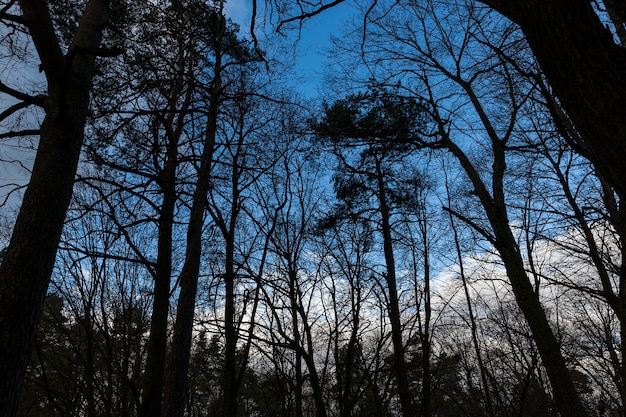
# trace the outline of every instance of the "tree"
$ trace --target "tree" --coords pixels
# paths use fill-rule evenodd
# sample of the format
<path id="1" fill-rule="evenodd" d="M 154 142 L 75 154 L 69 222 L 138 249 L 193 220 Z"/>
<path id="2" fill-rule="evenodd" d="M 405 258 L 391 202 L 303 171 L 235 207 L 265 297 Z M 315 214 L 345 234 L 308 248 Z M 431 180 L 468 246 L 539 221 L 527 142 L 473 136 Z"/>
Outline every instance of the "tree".
<path id="1" fill-rule="evenodd" d="M 275 120 L 259 111 L 267 105 L 264 98 L 257 97 L 252 91 L 262 91 L 262 86 L 251 75 L 256 71 L 253 64 L 248 68 L 241 68 L 240 79 L 233 82 L 229 89 L 224 92 L 226 98 L 221 109 L 222 123 L 211 168 L 211 189 L 207 197 L 206 210 L 214 229 L 222 257 L 212 267 L 212 271 L 223 284 L 224 291 L 223 300 L 224 310 L 223 325 L 224 347 L 224 362 L 221 384 L 223 393 L 219 406 L 225 416 L 237 416 L 239 391 L 246 373 L 250 340 L 242 344 L 246 347 L 241 355 L 237 355 L 237 347 L 245 339 L 240 335 L 248 303 L 252 303 L 249 327 L 253 330 L 255 319 L 254 314 L 258 301 L 258 284 L 265 263 L 266 249 L 258 250 L 257 241 L 263 232 L 254 227 L 245 227 L 258 208 L 249 203 L 258 187 L 257 183 L 275 163 L 276 154 L 269 141 L 264 142 L 267 127 L 274 125 Z M 250 291 L 256 295 L 239 295 L 236 287 L 254 283 L 257 288 Z M 260 259 L 256 263 L 250 259 L 258 252 Z M 262 151 L 258 146 L 261 142 L 266 146 Z"/>
<path id="2" fill-rule="evenodd" d="M 237 36 L 237 27 L 223 16 L 221 2 L 175 1 L 166 5 L 156 5 L 135 11 L 135 22 L 129 36 L 129 50 L 124 62 L 111 69 L 117 74 L 113 90 L 117 92 L 115 99 L 98 100 L 97 114 L 103 117 L 94 122 L 95 138 L 88 145 L 89 157 L 100 169 L 94 175 L 81 178 L 97 190 L 112 184 L 112 192 L 101 192 L 119 229 L 117 233 L 124 237 L 131 248 L 135 248 L 154 280 L 152 317 L 140 415 L 144 416 L 161 415 L 164 381 L 172 274 L 179 274 L 179 282 L 183 291 L 173 293 L 179 295 L 179 305 L 172 347 L 178 353 L 170 355 L 169 379 L 166 392 L 168 405 L 175 404 L 179 411 L 184 406 L 179 393 L 184 392 L 185 352 L 191 348 L 191 331 L 185 328 L 192 323 L 195 304 L 195 289 L 202 252 L 201 239 L 205 224 L 204 203 L 210 183 L 213 154 L 218 136 L 226 129 L 220 120 L 225 102 L 240 100 L 249 92 L 236 89 L 247 78 L 244 74 L 257 58 Z M 148 239 L 152 244 L 147 252 L 139 250 L 134 230 L 153 228 L 157 239 Z M 187 231 L 187 246 L 182 250 L 176 250 L 175 239 L 183 240 Z"/>
<path id="3" fill-rule="evenodd" d="M 374 283 L 368 277 L 371 267 L 368 261 L 372 247 L 371 230 L 367 221 L 347 219 L 336 223 L 333 227 L 326 229 L 318 244 L 321 259 L 319 268 L 321 273 L 332 284 L 328 284 L 332 308 L 327 314 L 333 314 L 336 328 L 333 339 L 333 357 L 335 364 L 335 385 L 336 399 L 339 409 L 339 416 L 346 417 L 361 412 L 366 408 L 362 406 L 364 393 L 367 388 L 366 374 L 362 369 L 364 361 L 361 342 L 364 332 L 362 310 Z"/>
<path id="4" fill-rule="evenodd" d="M 75 363 L 71 344 L 66 340 L 74 335 L 63 312 L 64 302 L 61 297 L 51 294 L 46 297 L 42 318 L 42 325 L 46 326 L 46 332 L 39 331 L 29 363 L 29 367 L 22 392 L 21 390 L 19 416 L 44 416 L 71 415 L 77 413 L 82 396 L 82 379 L 79 374 L 81 370 Z"/>
<path id="5" fill-rule="evenodd" d="M 388 83 L 400 80 L 405 82 L 410 93 L 422 100 L 431 117 L 431 131 L 421 143 L 434 149 L 447 149 L 465 173 L 471 194 L 484 213 L 467 212 L 449 207 L 444 208 L 474 228 L 500 255 L 518 303 L 529 324 L 551 383 L 556 404 L 561 413 L 569 415 L 587 415 L 573 384 L 557 338 L 527 273 L 523 256 L 510 223 L 515 177 L 509 177 L 510 168 L 515 160 L 520 131 L 525 131 L 524 110 L 535 92 L 534 79 L 527 79 L 512 62 L 523 57 L 524 49 L 520 47 L 519 35 L 487 10 L 478 10 L 470 6 L 451 10 L 432 2 L 425 2 L 423 8 L 412 4 L 380 17 L 371 15 L 366 36 L 372 41 L 360 51 L 370 71 Z M 494 32 L 503 36 L 495 47 L 491 47 L 490 37 Z M 509 56 L 502 56 L 499 51 L 508 51 Z"/>
<path id="6" fill-rule="evenodd" d="M 575 139 L 569 144 L 590 159 L 600 174 L 614 189 L 621 198 L 626 198 L 626 181 L 622 174 L 622 162 L 626 157 L 626 83 L 622 71 L 626 66 L 626 51 L 623 46 L 626 35 L 626 7 L 619 0 L 606 0 L 599 2 L 559 0 L 546 1 L 504 0 L 477 0 L 496 10 L 519 25 L 556 97 L 553 101 L 553 112 L 563 123 L 564 128 L 574 133 Z M 285 5 L 279 0 L 265 0 L 283 12 L 278 27 L 311 18 L 345 1 L 337 0 L 323 4 L 298 1 Z M 377 7 L 391 9 L 389 3 L 374 1 L 367 8 L 368 15 Z M 418 8 L 429 1 L 418 1 L 414 6 Z M 475 2 L 469 1 L 468 5 L 473 6 Z M 609 22 L 603 18 L 607 14 Z"/>
<path id="7" fill-rule="evenodd" d="M 312 412 L 319 417 L 325 417 L 328 413 L 328 403 L 324 395 L 328 365 L 329 349 L 320 343 L 319 337 L 321 325 L 317 319 L 324 308 L 317 301 L 323 288 L 322 279 L 314 273 L 305 255 L 310 243 L 310 230 L 314 221 L 314 214 L 319 204 L 319 192 L 315 168 L 310 159 L 312 152 L 307 138 L 292 136 L 294 131 L 302 130 L 301 118 L 291 114 L 286 127 L 284 121 L 279 122 L 284 125 L 287 147 L 279 147 L 281 156 L 268 175 L 268 181 L 258 184 L 259 209 L 264 213 L 265 222 L 271 224 L 271 228 L 267 228 L 268 276 L 263 278 L 263 289 L 266 305 L 262 307 L 267 309 L 274 325 L 267 328 L 277 328 L 277 333 L 266 336 L 265 341 L 271 348 L 273 353 L 280 353 L 291 358 L 288 364 L 293 379 L 289 383 L 293 405 L 293 415 L 300 417 Z M 314 411 L 307 411 L 310 396 Z M 319 356 L 326 359 L 318 360 Z"/>
<path id="8" fill-rule="evenodd" d="M 560 104 L 574 127 L 572 147 L 591 160 L 598 172 L 615 190 L 622 199 L 626 199 L 626 181 L 623 175 L 622 165 L 626 154 L 626 81 L 623 76 L 623 70 L 626 66 L 626 51 L 600 16 L 603 8 L 608 14 L 618 36 L 623 34 L 626 17 L 626 8 L 622 1 L 606 0 L 599 4 L 581 0 L 570 1 L 558 0 L 548 2 L 538 1 L 522 1 L 480 0 L 485 4 L 493 8 L 517 23 L 523 32 L 536 58 L 558 101 L 553 111 L 557 113 Z"/>
<path id="9" fill-rule="evenodd" d="M 461 280 L 467 308 L 465 320 L 469 322 L 472 344 L 480 373 L 480 377 L 485 406 L 485 415 L 490 416 L 495 416 L 494 403 L 490 391 L 491 379 L 489 371 L 485 365 L 479 342 L 477 318 L 474 309 L 467 276 L 465 270 L 465 265 L 459 230 L 456 223 L 456 219 L 451 212 L 448 212 L 451 229 L 454 241 L 454 249 L 458 270 L 458 274 Z M 452 197 L 447 172 L 446 174 L 446 203 L 450 208 L 452 204 Z"/>
<path id="10" fill-rule="evenodd" d="M 572 168 L 577 162 L 577 156 L 569 153 L 562 144 L 544 141 L 540 150 L 553 171 L 567 205 L 563 216 L 569 227 L 566 235 L 556 239 L 545 238 L 553 242 L 555 246 L 568 253 L 570 258 L 575 259 L 579 257 L 585 259 L 587 265 L 592 266 L 597 277 L 582 276 L 578 279 L 554 266 L 555 283 L 581 292 L 580 297 L 599 295 L 605 305 L 619 322 L 619 333 L 624 334 L 626 330 L 626 312 L 623 301 L 626 297 L 625 289 L 619 282 L 623 281 L 624 272 L 623 267 L 624 247 L 621 243 L 626 236 L 624 217 L 624 205 L 617 201 L 603 178 L 592 175 L 574 174 Z M 626 389 L 624 385 L 626 378 L 626 363 L 613 360 L 622 403 L 626 403 Z M 626 341 L 620 340 L 619 351 L 626 352 Z M 604 343 L 612 349 L 612 337 L 605 339 Z M 606 322 L 602 325 L 595 323 L 607 332 Z"/>
<path id="11" fill-rule="evenodd" d="M 393 217 L 398 208 L 410 206 L 417 191 L 412 181 L 404 181 L 400 174 L 400 169 L 416 148 L 413 144 L 418 143 L 423 120 L 423 110 L 419 101 L 401 97 L 391 91 L 373 89 L 373 91 L 341 100 L 326 108 L 322 120 L 314 125 L 315 132 L 323 139 L 327 140 L 339 161 L 338 169 L 334 179 L 334 186 L 339 202 L 335 212 L 330 214 L 327 221 L 329 225 L 341 218 L 362 218 L 374 224 L 373 229 L 381 234 L 384 257 L 384 269 L 382 275 L 387 291 L 391 336 L 394 352 L 394 368 L 403 415 L 407 417 L 417 415 L 406 371 L 405 351 L 398 293 L 399 289 L 396 261 Z"/>
<path id="12" fill-rule="evenodd" d="M 233 44 L 229 43 L 235 37 L 228 31 L 226 19 L 223 14 L 223 4 L 219 3 L 215 9 L 207 11 L 207 17 L 214 22 L 215 31 L 209 42 L 214 47 L 215 57 L 212 70 L 213 76 L 209 87 L 207 116 L 204 134 L 193 192 L 186 235 L 186 253 L 184 263 L 179 276 L 180 291 L 177 304 L 173 338 L 168 360 L 163 415 L 170 417 L 182 416 L 184 412 L 186 385 L 192 341 L 193 322 L 195 310 L 196 296 L 202 256 L 202 238 L 207 196 L 211 183 L 211 167 L 218 131 L 218 119 L 223 98 L 223 70 L 227 55 L 233 52 Z M 239 52 L 235 47 L 234 52 Z"/>
<path id="13" fill-rule="evenodd" d="M 140 294 L 145 272 L 140 264 L 131 261 L 132 253 L 110 230 L 112 225 L 107 213 L 101 211 L 97 193 L 91 202 L 95 208 L 88 213 L 81 213 L 65 227 L 51 286 L 53 293 L 47 297 L 46 308 L 31 357 L 24 390 L 25 395 L 39 395 L 35 410 L 53 409 L 57 415 L 82 415 L 91 416 L 136 415 L 140 403 L 139 384 L 145 359 L 145 334 L 147 330 L 146 307 Z M 20 416 L 29 412 L 23 396 L 20 405 Z M 71 216 L 79 210 L 69 212 Z"/>
<path id="14" fill-rule="evenodd" d="M 222 384 L 224 349 L 223 343 L 220 342 L 220 337 L 216 334 L 209 340 L 207 333 L 202 330 L 198 336 L 193 348 L 190 361 L 187 406 L 187 411 L 188 415 L 196 415 L 217 416 L 221 415 L 220 400 L 223 396 Z"/>
<path id="15" fill-rule="evenodd" d="M 100 195 L 85 187 L 78 186 L 63 234 L 51 285 L 54 296 L 47 300 L 58 298 L 62 303 L 61 314 L 45 315 L 46 321 L 40 328 L 26 381 L 35 381 L 38 387 L 29 384 L 28 389 L 48 390 L 48 383 L 42 375 L 53 376 L 51 390 L 59 390 L 60 395 L 52 394 L 40 404 L 54 405 L 61 415 L 80 413 L 90 416 L 136 415 L 140 402 L 140 384 L 145 355 L 145 336 L 147 329 L 147 307 L 142 294 L 146 273 L 142 264 L 133 259 L 134 252 L 115 231 L 116 226 L 107 211 L 107 204 L 100 199 Z M 92 207 L 85 213 L 84 207 Z M 63 366 L 72 372 L 63 371 Z"/>
<path id="16" fill-rule="evenodd" d="M 501 138 L 491 126 L 489 121 L 484 118 L 483 122 L 487 124 L 486 129 L 494 133 L 489 136 L 493 147 L 493 175 L 490 187 L 485 184 L 479 172 L 463 150 L 451 139 L 447 129 L 441 129 L 439 133 L 443 139 L 443 144 L 457 159 L 466 172 L 483 207 L 492 230 L 484 235 L 494 246 L 501 256 L 518 303 L 531 328 L 552 384 L 556 403 L 562 413 L 582 416 L 586 414 L 570 378 L 565 362 L 560 352 L 560 347 L 543 309 L 529 280 L 518 245 L 510 228 L 503 185 L 506 164 L 505 149 L 509 137 L 505 136 Z M 470 95 L 475 97 L 470 83 L 464 85 Z M 477 111 L 482 112 L 480 103 L 476 100 Z M 466 218 L 461 213 L 455 213 L 461 218 Z M 481 229 L 481 234 L 486 231 Z"/>
<path id="17" fill-rule="evenodd" d="M 186 214 L 180 210 L 184 194 L 188 191 L 181 178 L 189 174 L 192 157 L 201 140 L 190 133 L 194 122 L 202 112 L 202 105 L 197 99 L 201 85 L 208 81 L 201 75 L 211 56 L 211 48 L 205 45 L 207 35 L 214 29 L 204 21 L 205 29 L 200 31 L 197 21 L 189 18 L 191 10 L 199 20 L 203 13 L 196 4 L 189 4 L 185 11 L 178 1 L 164 5 L 150 5 L 135 9 L 129 5 L 129 13 L 133 15 L 133 29 L 126 37 L 128 47 L 124 60 L 108 67 L 108 73 L 116 75 L 102 89 L 112 91 L 112 96 L 95 97 L 94 112 L 97 116 L 90 126 L 92 133 L 88 138 L 86 148 L 89 161 L 95 165 L 95 169 L 80 173 L 80 179 L 100 194 L 117 229 L 114 233 L 121 235 L 153 279 L 151 316 L 147 358 L 144 370 L 140 416 L 160 415 L 163 393 L 172 274 L 177 270 L 179 258 L 174 242 Z M 152 245 L 140 248 L 138 231 L 143 235 L 156 235 L 157 239 L 144 238 Z M 206 52 L 206 60 L 198 58 Z"/>
<path id="18" fill-rule="evenodd" d="M 0 349 L 3 353 L 0 359 L 0 414 L 6 417 L 16 415 L 18 395 L 48 286 L 65 217 L 72 195 L 72 189 L 84 136 L 84 127 L 88 109 L 93 77 L 96 69 L 96 56 L 111 54 L 100 47 L 109 13 L 109 2 L 105 0 L 89 0 L 66 53 L 55 30 L 48 6 L 43 0 L 24 0 L 19 2 L 22 16 L 9 15 L 10 8 L 4 9 L 1 18 L 23 24 L 30 34 L 47 81 L 47 92 L 45 97 L 34 98 L 3 85 L 2 92 L 44 108 L 45 116 L 39 130 L 39 144 L 31 176 L 6 254 L 0 267 Z"/>

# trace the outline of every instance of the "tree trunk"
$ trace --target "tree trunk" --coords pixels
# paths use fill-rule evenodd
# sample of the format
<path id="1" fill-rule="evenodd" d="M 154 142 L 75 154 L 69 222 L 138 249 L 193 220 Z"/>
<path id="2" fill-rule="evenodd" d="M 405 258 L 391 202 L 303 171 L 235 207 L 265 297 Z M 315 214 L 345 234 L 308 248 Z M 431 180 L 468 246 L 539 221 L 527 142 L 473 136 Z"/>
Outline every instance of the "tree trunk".
<path id="1" fill-rule="evenodd" d="M 296 416 L 302 417 L 304 415 L 303 402 L 303 391 L 304 379 L 302 365 L 302 360 L 306 365 L 309 372 L 308 378 L 313 395 L 316 411 L 315 415 L 318 417 L 326 417 L 326 412 L 321 385 L 313 355 L 313 350 L 311 328 L 307 322 L 307 318 L 303 307 L 297 280 L 297 270 L 293 259 L 287 254 L 285 259 L 288 265 L 289 289 L 290 306 L 292 317 L 292 323 L 294 334 L 293 338 L 295 353 L 296 380 L 295 385 Z M 304 331 L 304 335 L 301 334 L 300 329 L 299 317 L 302 318 L 302 326 Z M 304 346 L 305 340 L 307 345 Z"/>
<path id="2" fill-rule="evenodd" d="M 472 339 L 472 344 L 476 356 L 481 378 L 482 386 L 484 394 L 486 416 L 490 417 L 494 416 L 494 409 L 489 387 L 489 383 L 488 372 L 485 366 L 480 348 L 478 337 L 476 316 L 475 316 L 472 305 L 472 300 L 466 276 L 460 242 L 457 230 L 451 212 L 450 215 L 450 222 L 454 238 L 454 243 L 457 257 L 459 264 L 459 273 L 461 280 L 468 310 L 468 317 L 470 324 L 470 328 Z"/>
<path id="3" fill-rule="evenodd" d="M 168 99 L 168 107 L 172 111 L 166 116 L 159 119 L 163 124 L 167 146 L 164 165 L 158 175 L 158 184 L 163 193 L 158 226 L 157 257 L 154 279 L 154 294 L 147 356 L 144 379 L 144 388 L 139 417 L 159 416 L 162 412 L 162 398 L 164 382 L 167 345 L 167 335 L 172 266 L 172 238 L 176 207 L 178 198 L 176 186 L 179 157 L 179 143 L 184 130 L 185 116 L 184 112 L 191 107 L 193 88 L 188 88 L 188 62 L 191 58 L 187 57 L 184 50 L 177 50 L 177 79 Z M 158 129 L 153 135 L 159 135 Z"/>
<path id="4" fill-rule="evenodd" d="M 401 407 L 403 417 L 416 417 L 415 408 L 410 390 L 405 357 L 405 352 L 402 335 L 402 327 L 401 322 L 395 270 L 395 262 L 391 232 L 390 215 L 390 211 L 387 200 L 383 174 L 382 174 L 379 159 L 376 162 L 376 170 L 378 190 L 379 208 L 381 216 L 385 263 L 387 272 L 386 279 L 389 294 L 389 317 L 391 325 L 391 336 L 393 348 L 393 371 L 395 375 L 397 384 Z"/>
<path id="5" fill-rule="evenodd" d="M 215 146 L 221 89 L 221 52 L 218 47 L 216 51 L 215 74 L 209 100 L 210 104 L 208 112 L 204 144 L 192 204 L 187 232 L 187 240 L 185 261 L 179 278 L 180 284 L 180 292 L 178 300 L 171 351 L 169 356 L 165 390 L 164 403 L 162 414 L 167 417 L 182 417 L 185 409 L 185 397 L 192 339 L 193 323 L 202 248 L 202 234 L 207 194 L 209 187 L 211 172 L 211 165 Z"/>
<path id="6" fill-rule="evenodd" d="M 421 228 L 422 240 L 424 247 L 424 315 L 423 330 L 421 335 L 423 379 L 422 380 L 422 417 L 431 417 L 432 413 L 432 394 L 431 354 L 432 348 L 430 337 L 430 327 L 432 314 L 430 288 L 430 261 L 427 232 L 426 215 L 422 220 Z"/>
<path id="7" fill-rule="evenodd" d="M 527 39 L 542 70 L 567 114 L 580 136 L 577 146 L 594 164 L 599 172 L 611 185 L 622 199 L 626 199 L 626 177 L 623 172 L 623 165 L 626 158 L 626 76 L 626 49 L 616 44 L 611 33 L 603 24 L 593 9 L 592 2 L 585 0 L 480 0 L 519 24 Z M 618 12 L 624 13 L 623 2 L 618 2 Z"/>
<path id="8" fill-rule="evenodd" d="M 230 225 L 226 245 L 225 286 L 225 304 L 224 315 L 225 349 L 224 372 L 223 380 L 224 386 L 224 408 L 223 412 L 225 417 L 236 417 L 237 413 L 237 397 L 238 393 L 237 374 L 237 348 L 238 332 L 235 322 L 236 318 L 235 309 L 235 269 L 234 265 L 235 237 L 235 228 L 239 202 L 237 193 L 234 193 L 232 205 Z M 233 166 L 233 170 L 237 169 Z"/>
<path id="9" fill-rule="evenodd" d="M 303 379 L 302 360 L 301 337 L 299 329 L 298 310 L 298 298 L 296 294 L 296 274 L 290 271 L 288 272 L 289 280 L 289 294 L 291 305 L 292 323 L 294 335 L 293 335 L 295 354 L 295 382 L 294 386 L 295 408 L 295 417 L 303 417 Z"/>
<path id="10" fill-rule="evenodd" d="M 352 294 L 352 301 L 353 307 L 352 311 L 351 332 L 343 360 L 343 369 L 338 369 L 339 401 L 339 417 L 347 417 L 352 416 L 355 405 L 357 396 L 354 392 L 354 371 L 357 365 L 356 363 L 357 350 L 359 347 L 358 335 L 360 324 L 360 303 L 362 302 L 360 293 L 361 289 L 353 286 L 351 290 Z M 336 359 L 339 361 L 339 354 Z M 355 298 L 355 291 L 356 293 L 356 301 Z"/>
<path id="11" fill-rule="evenodd" d="M 185 409 L 185 395 L 187 386 L 186 382 L 189 365 L 197 288 L 201 258 L 201 242 L 206 194 L 208 183 L 210 160 L 212 155 L 213 143 L 206 143 L 203 154 L 199 177 L 194 194 L 187 235 L 186 258 L 180 276 L 180 292 L 178 300 L 172 345 L 169 356 L 164 399 L 163 414 L 168 417 L 182 417 Z"/>
<path id="12" fill-rule="evenodd" d="M 295 413 L 295 417 L 303 417 L 303 383 L 302 360 L 302 355 L 300 349 L 296 348 L 295 357 L 295 380 L 294 387 Z M 294 338 L 297 344 L 299 340 Z"/>
<path id="13" fill-rule="evenodd" d="M 84 128 L 95 66 L 95 56 L 83 52 L 100 47 L 102 29 L 108 18 L 109 6 L 106 0 L 90 0 L 86 7 L 68 54 L 63 56 L 56 37 L 46 4 L 43 0 L 32 1 L 22 0 L 20 4 L 25 22 L 30 32 L 48 82 L 48 96 L 45 106 L 46 114 L 40 129 L 40 139 L 31 177 L 14 229 L 13 234 L 0 268 L 0 390 L 0 415 L 6 417 L 16 415 L 18 397 L 52 271 L 65 217 L 72 195 L 73 184 L 84 136 Z"/>
<path id="14" fill-rule="evenodd" d="M 158 232 L 156 271 L 154 277 L 154 291 L 153 306 L 150 327 L 150 334 L 148 342 L 148 354 L 145 367 L 144 381 L 144 389 L 139 413 L 139 417 L 159 416 L 161 411 L 167 344 L 167 332 L 172 264 L 172 239 L 176 193 L 174 185 L 176 173 L 176 160 L 177 146 L 169 145 L 168 159 L 163 174 L 163 199 L 159 221 Z"/>
<path id="15" fill-rule="evenodd" d="M 562 416 L 575 417 L 586 417 L 587 413 L 576 390 L 561 352 L 559 344 L 551 328 L 542 306 L 526 273 L 524 262 L 514 236 L 510 228 L 504 197 L 503 180 L 505 166 L 504 143 L 493 141 L 494 160 L 493 167 L 493 198 L 489 193 L 479 174 L 461 149 L 447 139 L 446 144 L 449 150 L 459 161 L 466 172 L 485 211 L 494 234 L 494 246 L 499 253 L 502 260 L 517 303 L 529 325 L 552 387 L 555 406 Z"/>
<path id="16" fill-rule="evenodd" d="M 326 407 L 324 401 L 324 396 L 320 379 L 317 371 L 315 367 L 315 361 L 314 361 L 312 344 L 310 340 L 310 332 L 309 332 L 309 337 L 308 341 L 309 349 L 303 356 L 309 370 L 309 378 L 316 410 L 315 417 L 327 417 Z"/>

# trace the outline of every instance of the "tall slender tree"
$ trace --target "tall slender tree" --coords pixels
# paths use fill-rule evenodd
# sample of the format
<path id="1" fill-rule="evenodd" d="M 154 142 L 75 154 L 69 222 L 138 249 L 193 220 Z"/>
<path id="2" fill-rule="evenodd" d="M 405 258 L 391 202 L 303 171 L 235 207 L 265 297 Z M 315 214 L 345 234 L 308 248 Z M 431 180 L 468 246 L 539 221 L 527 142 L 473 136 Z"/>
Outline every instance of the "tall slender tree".
<path id="1" fill-rule="evenodd" d="M 335 176 L 335 190 L 340 202 L 335 213 L 331 213 L 327 220 L 331 225 L 337 218 L 350 217 L 367 219 L 376 225 L 372 228 L 381 236 L 385 267 L 382 275 L 387 291 L 389 317 L 393 350 L 393 365 L 403 416 L 408 417 L 416 416 L 416 408 L 408 379 L 403 328 L 400 308 L 398 274 L 396 262 L 393 216 L 398 207 L 409 204 L 410 198 L 398 178 L 398 173 L 403 160 L 410 160 L 410 154 L 417 149 L 413 144 L 418 141 L 423 120 L 423 110 L 419 102 L 394 95 L 394 91 L 372 89 L 371 92 L 346 98 L 327 107 L 321 121 L 313 125 L 317 134 L 329 142 L 339 161 L 338 170 Z"/>

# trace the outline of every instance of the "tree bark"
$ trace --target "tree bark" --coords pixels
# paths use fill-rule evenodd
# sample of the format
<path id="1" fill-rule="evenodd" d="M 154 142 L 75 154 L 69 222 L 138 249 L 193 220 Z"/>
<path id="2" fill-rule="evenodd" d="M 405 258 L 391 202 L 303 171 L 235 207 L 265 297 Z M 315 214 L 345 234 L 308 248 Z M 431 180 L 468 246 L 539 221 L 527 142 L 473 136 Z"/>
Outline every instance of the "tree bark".
<path id="1" fill-rule="evenodd" d="M 109 5 L 107 0 L 89 0 L 68 53 L 64 56 L 59 45 L 45 1 L 41 0 L 21 0 L 20 4 L 24 19 L 38 53 L 48 84 L 48 95 L 45 105 L 46 114 L 40 129 L 40 139 L 29 185 L 26 191 L 10 242 L 0 268 L 0 380 L 0 415 L 6 417 L 16 415 L 18 396 L 52 271 L 65 217 L 72 195 L 73 184 L 84 136 L 84 129 L 95 67 L 95 56 L 92 52 L 100 46 L 103 28 L 108 18 Z"/>
<path id="2" fill-rule="evenodd" d="M 593 9 L 592 2 L 585 0 L 479 0 L 485 4 L 492 7 L 520 25 L 538 62 L 560 103 L 573 123 L 580 138 L 575 145 L 594 163 L 596 168 L 622 199 L 626 199 L 626 177 L 623 173 L 623 165 L 626 158 L 626 76 L 626 49 L 616 44 L 611 33 L 603 24 Z M 626 8 L 622 2 L 611 2 L 612 6 L 619 5 L 615 11 L 623 18 Z"/>
<path id="3" fill-rule="evenodd" d="M 207 140 L 203 153 L 199 176 L 194 194 L 187 235 L 186 258 L 180 276 L 180 292 L 178 300 L 172 345 L 169 356 L 164 399 L 163 415 L 169 417 L 182 417 L 184 413 L 186 386 L 187 376 L 189 365 L 197 288 L 201 258 L 202 239 L 202 231 L 205 203 L 210 174 L 209 170 L 216 130 L 212 130 L 211 140 Z"/>

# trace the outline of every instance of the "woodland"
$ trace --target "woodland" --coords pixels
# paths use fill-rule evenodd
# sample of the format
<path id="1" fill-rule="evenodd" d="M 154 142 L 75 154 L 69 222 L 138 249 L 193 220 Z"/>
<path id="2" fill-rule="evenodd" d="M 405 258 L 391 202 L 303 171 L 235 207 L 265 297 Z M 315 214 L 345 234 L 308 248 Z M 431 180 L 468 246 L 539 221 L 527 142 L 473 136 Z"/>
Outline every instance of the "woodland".
<path id="1" fill-rule="evenodd" d="M 0 163 L 7 172 L 28 172 L 28 182 L 0 178 L 0 417 L 249 417 L 532 417 L 623 416 L 626 397 L 626 267 L 623 263 L 626 214 L 621 199 L 626 197 L 626 6 L 618 0 L 424 0 L 246 1 L 251 16 L 245 24 L 233 23 L 222 0 L 0 0 Z M 334 31 L 322 93 L 313 99 L 300 92 L 292 52 L 305 25 L 322 22 L 334 8 L 348 6 L 353 16 Z"/>

